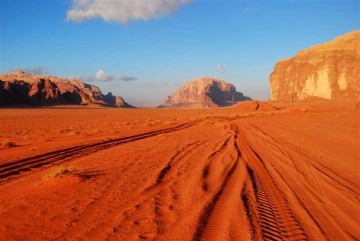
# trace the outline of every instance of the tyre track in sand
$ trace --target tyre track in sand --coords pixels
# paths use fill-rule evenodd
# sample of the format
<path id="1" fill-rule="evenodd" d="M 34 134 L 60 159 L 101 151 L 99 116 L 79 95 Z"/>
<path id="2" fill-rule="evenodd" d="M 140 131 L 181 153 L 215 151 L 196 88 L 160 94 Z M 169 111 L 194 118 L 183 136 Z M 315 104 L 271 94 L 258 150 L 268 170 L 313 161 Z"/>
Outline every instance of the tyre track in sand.
<path id="1" fill-rule="evenodd" d="M 134 198 L 126 198 L 125 202 L 119 200 L 119 195 L 115 199 L 113 193 L 120 189 L 128 189 L 123 187 L 113 179 L 113 183 L 105 188 L 105 192 L 100 194 L 101 197 L 94 203 L 73 219 L 87 221 L 86 230 L 81 233 L 75 226 L 70 228 L 62 237 L 66 240 L 75 237 L 75 239 L 81 239 L 81 237 L 95 237 L 101 228 L 113 231 L 109 234 L 97 237 L 100 240 L 111 240 L 111 235 L 120 235 L 126 236 L 117 239 L 126 240 L 142 239 L 154 237 L 162 230 L 163 222 L 156 218 L 163 209 L 164 204 L 160 203 L 159 197 L 162 189 L 153 187 L 143 190 L 132 191 L 139 194 Z M 194 142 L 179 148 L 182 152 L 177 151 L 170 159 L 176 161 L 186 157 L 197 146 L 202 142 Z M 130 165 L 135 169 L 127 171 L 129 175 L 138 180 L 141 177 L 134 173 L 139 163 L 135 162 Z M 146 230 L 139 230 L 145 222 L 148 225 Z M 147 212 L 146 216 L 143 215 L 137 216 L 138 212 Z M 145 217 L 157 221 L 153 223 L 146 220 Z M 152 207 L 149 212 L 148 207 Z M 125 174 L 118 173 L 120 176 Z"/>
<path id="2" fill-rule="evenodd" d="M 266 168 L 262 159 L 247 142 L 244 134 L 236 123 L 231 123 L 230 128 L 233 134 L 230 139 L 225 140 L 223 146 L 232 146 L 232 150 L 236 152 L 237 154 L 221 183 L 208 203 L 204 206 L 192 239 L 194 240 L 209 240 L 221 234 L 217 230 L 217 225 L 211 225 L 212 221 L 218 224 L 225 222 L 230 218 L 232 223 L 228 226 L 236 226 L 235 222 L 241 222 L 240 219 L 232 217 L 231 213 L 221 214 L 221 210 L 226 209 L 224 202 L 234 206 L 238 203 L 228 202 L 231 200 L 242 204 L 245 213 L 252 239 L 271 240 L 289 240 L 293 241 L 308 240 L 308 236 L 305 232 L 299 220 L 295 215 L 285 196 L 276 185 L 271 175 Z M 231 193 L 238 191 L 240 195 L 235 199 Z M 228 233 L 227 239 L 231 239 L 231 232 Z M 207 173 L 206 165 L 203 173 Z M 245 179 L 241 178 L 245 174 Z"/>
<path id="3" fill-rule="evenodd" d="M 338 184 L 339 185 L 349 190 L 357 196 L 360 190 L 360 185 L 342 176 L 338 173 L 331 169 L 314 158 L 310 158 L 309 156 L 304 155 L 304 154 L 294 150 L 288 146 L 281 145 L 280 143 L 260 129 L 254 125 L 251 125 L 251 129 L 255 130 L 252 133 L 256 134 L 257 138 L 261 139 L 269 145 L 276 147 L 278 151 L 291 160 L 292 158 L 290 154 L 298 155 L 322 174 Z"/>
<path id="4" fill-rule="evenodd" d="M 129 143 L 147 138 L 153 137 L 162 134 L 168 133 L 185 129 L 195 124 L 195 122 L 191 122 L 183 124 L 174 127 L 162 129 L 157 130 L 138 134 L 94 143 L 72 147 L 54 151 L 31 157 L 18 160 L 11 161 L 4 163 L 0 164 L 0 183 L 4 183 L 25 172 L 31 171 L 32 169 L 41 167 L 47 165 L 53 165 L 63 163 L 84 156 L 106 149 L 123 144 Z"/>
<path id="5" fill-rule="evenodd" d="M 268 160 L 266 165 L 273 178 L 277 178 L 277 184 L 282 186 L 282 190 L 286 190 L 288 200 L 290 200 L 293 206 L 302 207 L 296 209 L 297 214 L 301 219 L 308 233 L 309 237 L 317 237 L 318 240 L 346 240 L 359 235 L 358 229 L 356 225 L 356 208 L 351 211 L 346 208 L 358 205 L 359 201 L 358 185 L 349 179 L 341 175 L 336 171 L 325 166 L 317 156 L 305 152 L 300 148 L 296 149 L 294 145 L 285 145 L 275 140 L 273 135 L 269 135 L 255 126 L 251 130 L 246 137 L 246 141 L 250 142 L 263 156 L 267 156 Z M 258 149 L 259 146 L 269 146 L 264 150 Z M 317 205 L 320 201 L 323 205 Z M 331 209 L 331 214 L 327 211 Z"/>
<path id="6" fill-rule="evenodd" d="M 119 236 L 112 234 L 107 237 L 107 239 L 114 240 L 131 240 L 135 239 L 144 240 L 148 239 L 152 240 L 167 231 L 176 220 L 177 211 L 179 208 L 179 194 L 177 189 L 178 180 L 183 174 L 183 169 L 187 167 L 188 160 L 196 150 L 200 146 L 206 142 L 203 141 L 196 141 L 183 145 L 172 154 L 168 161 L 157 172 L 156 176 L 147 187 L 142 190 L 140 195 L 135 199 L 133 203 L 123 210 L 117 218 L 113 221 L 115 227 L 118 231 Z M 143 228 L 145 224 L 147 227 Z"/>
<path id="7" fill-rule="evenodd" d="M 169 157 L 168 161 L 159 168 L 156 176 L 142 194 L 136 198 L 140 201 L 125 212 L 125 215 L 120 217 L 116 225 L 119 234 L 110 235 L 109 240 L 116 237 L 121 240 L 130 240 L 135 238 L 131 235 L 138 235 L 135 239 L 154 240 L 181 240 L 176 238 L 180 233 L 174 235 L 174 226 L 178 230 L 187 229 L 189 221 L 197 226 L 191 234 L 191 239 L 199 240 L 200 239 L 213 238 L 213 231 L 218 221 L 223 222 L 221 210 L 224 206 L 224 202 L 230 205 L 225 205 L 229 208 L 232 208 L 231 204 L 235 197 L 235 203 L 239 204 L 238 200 L 241 198 L 237 195 L 229 195 L 233 188 L 240 190 L 237 186 L 242 184 L 236 182 L 238 180 L 238 163 L 240 155 L 235 147 L 237 144 L 232 132 L 226 132 L 218 139 L 203 141 L 197 141 L 186 143 L 180 148 L 174 150 L 174 154 Z M 204 199 L 193 205 L 191 199 L 198 197 L 204 197 Z M 188 191 L 196 189 L 199 191 L 188 197 Z M 183 210 L 193 210 L 189 216 L 184 215 Z M 208 182 L 208 190 L 204 190 L 201 184 Z M 203 158 L 198 159 L 201 154 L 206 154 Z M 226 218 L 227 224 L 232 222 Z M 211 148 L 211 152 L 204 152 Z M 214 234 L 219 236 L 219 231 Z M 204 177 L 204 169 L 207 174 Z M 227 210 L 227 214 L 233 213 Z M 225 132 L 229 129 L 225 127 Z"/>
<path id="8" fill-rule="evenodd" d="M 215 229 L 219 222 L 230 222 L 228 214 L 227 217 L 222 217 L 220 210 L 229 205 L 223 204 L 236 200 L 233 195 L 229 195 L 229 190 L 236 188 L 239 183 L 229 182 L 234 181 L 239 181 L 238 171 L 239 163 L 241 157 L 241 153 L 237 143 L 238 133 L 238 129 L 236 125 L 230 124 L 230 130 L 231 136 L 226 138 L 220 146 L 212 153 L 208 157 L 208 162 L 203 169 L 202 173 L 203 183 L 202 188 L 204 192 L 208 192 L 208 185 L 207 181 L 211 168 L 215 161 L 218 162 L 222 160 L 222 155 L 226 154 L 231 156 L 231 150 L 233 153 L 230 163 L 227 163 L 227 167 L 223 176 L 221 184 L 218 186 L 213 195 L 203 208 L 198 220 L 196 229 L 191 240 L 197 241 L 214 238 L 220 233 L 222 233 Z"/>
<path id="9" fill-rule="evenodd" d="M 260 236 L 265 240 L 308 240 L 308 237 L 303 228 L 299 220 L 291 209 L 290 205 L 287 200 L 285 195 L 280 191 L 267 169 L 262 159 L 251 147 L 246 141 L 244 136 L 240 136 L 240 149 L 246 163 L 246 170 L 248 175 L 246 188 L 244 188 L 241 194 L 243 203 L 252 232 L 252 236 Z"/>

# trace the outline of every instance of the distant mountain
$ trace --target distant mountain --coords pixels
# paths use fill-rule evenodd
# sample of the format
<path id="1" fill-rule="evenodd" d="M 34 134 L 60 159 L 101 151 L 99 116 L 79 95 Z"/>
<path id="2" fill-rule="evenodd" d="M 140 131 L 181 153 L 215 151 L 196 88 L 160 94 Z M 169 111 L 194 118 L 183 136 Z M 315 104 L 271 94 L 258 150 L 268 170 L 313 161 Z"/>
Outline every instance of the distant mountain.
<path id="1" fill-rule="evenodd" d="M 209 108 L 216 107 L 229 106 L 234 104 L 239 101 L 250 100 L 252 99 L 245 96 L 241 93 L 236 91 L 236 89 L 233 85 L 216 78 L 202 78 L 198 79 L 192 80 L 186 83 L 175 91 L 171 96 L 167 96 L 164 103 L 161 107 L 174 108 Z"/>
<path id="2" fill-rule="evenodd" d="M 270 76 L 271 100 L 276 101 L 296 102 L 300 101 L 323 100 L 359 99 L 360 87 L 360 29 L 346 34 L 336 38 L 332 41 L 317 45 L 307 49 L 299 51 L 295 57 L 279 61 L 276 65 L 274 70 Z"/>
<path id="3" fill-rule="evenodd" d="M 80 104 L 84 105 L 89 104 L 97 104 L 105 106 L 128 108 L 133 107 L 127 103 L 120 97 L 113 96 L 110 92 L 106 95 L 102 94 L 100 89 L 96 86 L 87 84 L 79 80 L 72 80 L 64 79 L 52 76 L 42 76 L 29 74 L 21 71 L 17 71 L 13 73 L 0 74 L 0 105 L 24 104 L 35 105 L 46 105 L 69 104 Z"/>

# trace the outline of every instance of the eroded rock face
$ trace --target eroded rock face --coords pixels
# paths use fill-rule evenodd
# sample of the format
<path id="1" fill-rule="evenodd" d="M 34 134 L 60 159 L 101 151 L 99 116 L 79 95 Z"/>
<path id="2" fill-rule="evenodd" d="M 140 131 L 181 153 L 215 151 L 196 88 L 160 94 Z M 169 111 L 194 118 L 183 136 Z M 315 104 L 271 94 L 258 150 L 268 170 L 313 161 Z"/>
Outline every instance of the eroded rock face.
<path id="1" fill-rule="evenodd" d="M 108 95 L 103 95 L 97 86 L 86 84 L 79 80 L 73 80 L 63 79 L 51 76 L 43 76 L 33 75 L 19 71 L 13 73 L 3 74 L 0 75 L 0 105 L 21 104 L 30 104 L 34 105 L 51 104 L 97 104 L 118 107 L 133 107 L 128 104 L 120 97 L 112 96 L 110 92 Z"/>
<path id="2" fill-rule="evenodd" d="M 250 100 L 250 98 L 245 96 L 241 93 L 236 91 L 235 87 L 233 85 L 216 78 L 200 78 L 188 82 L 176 90 L 171 96 L 167 96 L 163 107 L 170 107 L 193 108 L 206 108 L 224 106 L 228 106 L 240 101 L 246 100 Z"/>
<path id="3" fill-rule="evenodd" d="M 328 100 L 355 99 L 359 99 L 360 83 L 360 31 L 355 31 L 339 37 L 330 42 L 325 43 L 314 46 L 308 49 L 299 51 L 295 57 L 279 61 L 276 65 L 274 70 L 270 76 L 271 100 L 276 101 L 284 101 L 288 102 L 307 101 L 323 99 Z"/>

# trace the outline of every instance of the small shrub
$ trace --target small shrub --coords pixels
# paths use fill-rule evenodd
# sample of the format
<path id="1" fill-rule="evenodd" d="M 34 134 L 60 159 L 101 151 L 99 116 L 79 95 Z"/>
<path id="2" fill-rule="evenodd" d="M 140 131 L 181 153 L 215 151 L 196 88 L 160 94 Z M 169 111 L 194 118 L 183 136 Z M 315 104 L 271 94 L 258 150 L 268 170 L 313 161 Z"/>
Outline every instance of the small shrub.
<path id="1" fill-rule="evenodd" d="M 1 142 L 1 146 L 5 148 L 14 147 L 16 147 L 16 144 L 13 142 L 7 139 L 8 140 L 3 140 L 5 141 Z"/>
<path id="2" fill-rule="evenodd" d="M 70 167 L 72 168 L 66 167 L 59 167 L 61 168 L 54 169 L 43 177 L 44 180 L 48 180 L 48 179 L 57 177 L 58 176 L 63 175 L 70 174 L 76 171 L 76 168 Z"/>
<path id="3" fill-rule="evenodd" d="M 57 131 L 60 133 L 71 132 L 75 130 L 67 128 L 66 128 L 62 128 Z"/>
<path id="4" fill-rule="evenodd" d="M 70 131 L 68 134 L 69 136 L 80 135 L 80 132 L 78 131 Z"/>

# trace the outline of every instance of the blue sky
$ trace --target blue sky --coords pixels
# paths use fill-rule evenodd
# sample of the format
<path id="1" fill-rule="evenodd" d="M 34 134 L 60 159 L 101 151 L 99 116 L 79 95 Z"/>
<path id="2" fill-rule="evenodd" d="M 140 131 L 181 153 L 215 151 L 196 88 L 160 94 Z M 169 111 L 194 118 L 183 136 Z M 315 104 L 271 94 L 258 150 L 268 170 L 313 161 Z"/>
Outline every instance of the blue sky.
<path id="1" fill-rule="evenodd" d="M 105 94 L 109 91 L 124 98 L 131 104 L 139 105 L 158 104 L 176 88 L 186 81 L 204 76 L 217 77 L 235 85 L 237 90 L 255 99 L 266 99 L 270 97 L 268 78 L 278 60 L 295 55 L 297 51 L 319 43 L 325 42 L 345 33 L 359 29 L 359 18 L 360 8 L 359 1 L 340 0 L 336 1 L 284 1 L 198 0 L 137 0 L 140 4 L 134 4 L 135 0 L 0 0 L 0 72 L 9 72 L 15 68 L 63 77 L 78 77 L 89 83 L 99 86 Z"/>

